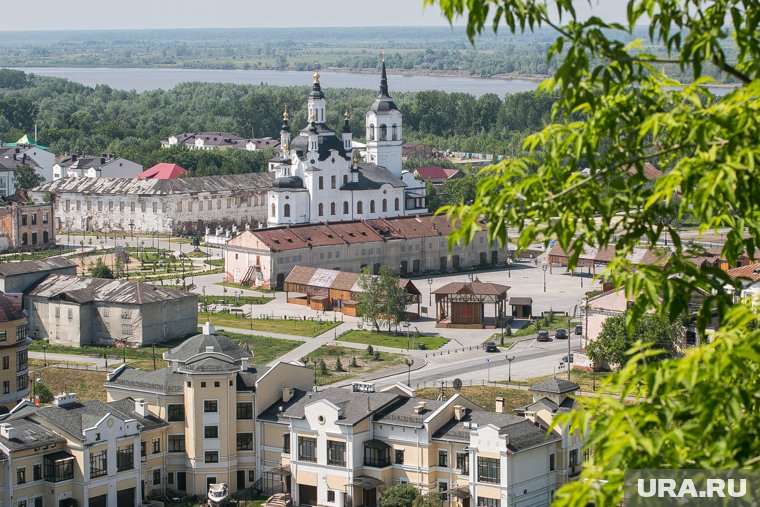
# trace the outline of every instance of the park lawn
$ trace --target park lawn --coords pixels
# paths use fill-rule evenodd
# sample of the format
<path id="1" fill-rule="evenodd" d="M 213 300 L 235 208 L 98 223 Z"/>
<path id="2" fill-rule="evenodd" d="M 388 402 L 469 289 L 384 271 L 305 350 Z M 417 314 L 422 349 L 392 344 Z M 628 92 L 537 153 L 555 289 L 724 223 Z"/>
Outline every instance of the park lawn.
<path id="1" fill-rule="evenodd" d="M 442 337 L 424 336 L 420 336 L 416 338 L 412 335 L 408 338 L 406 334 L 395 335 L 383 332 L 379 332 L 363 330 L 352 330 L 338 337 L 338 341 L 345 341 L 355 343 L 370 344 L 374 346 L 382 346 L 402 349 L 406 349 L 414 345 L 412 348 L 418 348 L 419 343 L 425 344 L 428 350 L 433 350 L 438 349 L 448 343 L 449 339 Z"/>
<path id="2" fill-rule="evenodd" d="M 234 341 L 248 344 L 254 356 L 252 362 L 256 364 L 265 365 L 296 348 L 304 343 L 304 341 L 298 340 L 291 340 L 260 336 L 250 335 L 220 330 L 216 334 L 227 336 Z"/>
<path id="3" fill-rule="evenodd" d="M 304 357 L 302 361 L 313 369 L 315 365 L 309 359 L 324 360 L 327 367 L 327 373 L 323 374 L 317 364 L 317 385 L 325 385 L 347 380 L 354 377 L 364 376 L 394 367 L 405 365 L 405 356 L 400 354 L 380 352 L 377 361 L 374 354 L 369 354 L 366 349 L 358 349 L 329 344 L 321 347 Z M 339 372 L 335 368 L 339 358 L 345 371 Z M 351 359 L 356 357 L 357 367 L 350 367 Z"/>
<path id="4" fill-rule="evenodd" d="M 548 322 L 547 319 L 540 318 L 529 322 L 525 327 L 517 330 L 512 330 L 512 337 L 521 337 L 535 335 L 540 330 L 548 330 L 552 336 L 554 331 L 559 328 L 563 328 L 567 330 L 569 326 L 571 335 L 574 330 L 575 324 L 569 324 L 570 320 L 570 317 L 564 316 L 555 316 L 551 322 Z M 541 320 L 540 327 L 536 327 L 536 320 Z"/>
<path id="5" fill-rule="evenodd" d="M 241 297 L 233 296 L 211 296 L 213 295 L 206 296 L 198 295 L 198 303 L 208 305 L 217 304 L 221 301 L 228 305 L 263 304 L 271 302 L 274 298 L 263 296 L 239 296 Z"/>
<path id="6" fill-rule="evenodd" d="M 60 394 L 64 392 L 76 393 L 78 401 L 98 400 L 106 402 L 106 392 L 104 386 L 107 379 L 107 374 L 102 372 L 50 367 L 44 367 L 42 360 L 29 359 L 30 379 L 39 378 L 48 388 L 53 395 Z"/>
<path id="7" fill-rule="evenodd" d="M 533 400 L 532 393 L 526 390 L 502 387 L 486 386 L 463 386 L 459 393 L 479 406 L 491 412 L 495 412 L 495 401 L 497 397 L 504 397 L 505 403 L 505 413 L 512 414 L 514 408 L 530 404 Z M 440 393 L 440 388 L 433 387 L 418 389 L 416 392 L 417 397 L 433 400 L 437 399 Z M 444 391 L 448 399 L 458 392 L 452 388 L 445 388 Z"/>
<path id="8" fill-rule="evenodd" d="M 224 266 L 224 260 L 222 259 L 208 259 L 204 261 L 204 262 L 209 265 L 214 266 Z"/>
<path id="9" fill-rule="evenodd" d="M 336 327 L 342 322 L 324 322 L 307 320 L 255 319 L 251 319 L 238 315 L 234 315 L 227 313 L 215 313 L 199 312 L 199 322 L 209 321 L 216 326 L 227 327 L 251 330 L 308 337 L 315 337 Z"/>

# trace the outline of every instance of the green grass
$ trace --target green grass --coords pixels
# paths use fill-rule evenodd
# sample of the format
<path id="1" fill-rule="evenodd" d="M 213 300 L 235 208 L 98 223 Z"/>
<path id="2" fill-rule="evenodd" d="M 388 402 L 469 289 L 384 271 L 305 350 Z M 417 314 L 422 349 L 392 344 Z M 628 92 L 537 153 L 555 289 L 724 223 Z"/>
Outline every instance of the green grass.
<path id="1" fill-rule="evenodd" d="M 450 339 L 442 337 L 422 336 L 415 338 L 413 334 L 410 334 L 409 338 L 404 334 L 397 335 L 380 332 L 361 330 L 353 330 L 338 337 L 338 341 L 343 341 L 389 347 L 401 349 L 407 349 L 408 347 L 418 348 L 419 343 L 425 344 L 428 350 L 433 350 L 438 349 L 445 345 Z"/>
<path id="2" fill-rule="evenodd" d="M 335 345 L 325 345 L 303 357 L 302 361 L 313 369 L 314 365 L 309 359 L 324 360 L 328 370 L 326 375 L 322 374 L 317 364 L 317 385 L 326 385 L 356 377 L 378 372 L 390 368 L 404 365 L 404 356 L 400 354 L 380 352 L 378 358 L 373 354 L 369 354 L 363 349 L 357 349 Z M 345 371 L 341 372 L 334 370 L 339 357 Z M 355 357 L 357 367 L 350 367 L 351 359 Z"/>
<path id="3" fill-rule="evenodd" d="M 31 252 L 20 252 L 8 254 L 0 256 L 3 262 L 33 260 L 42 259 L 66 254 L 70 254 L 74 251 L 60 248 L 54 248 L 56 249 L 43 250 Z"/>
<path id="4" fill-rule="evenodd" d="M 305 320 L 285 320 L 263 319 L 251 319 L 237 315 L 232 315 L 228 313 L 215 313 L 199 312 L 199 322 L 209 321 L 216 326 L 229 327 L 284 334 L 308 337 L 315 337 L 336 327 L 342 322 L 324 322 Z"/>
<path id="5" fill-rule="evenodd" d="M 203 296 L 202 295 L 198 296 L 198 303 L 209 305 L 216 304 L 223 300 L 225 304 L 233 305 L 254 304 L 266 304 L 274 299 L 270 297 L 260 296 L 241 296 L 237 299 L 236 296 Z"/>
<path id="6" fill-rule="evenodd" d="M 254 356 L 252 362 L 256 364 L 267 364 L 303 344 L 305 341 L 295 340 L 290 340 L 244 334 L 220 330 L 217 334 L 227 336 L 236 341 L 248 344 Z"/>
<path id="7" fill-rule="evenodd" d="M 224 266 L 224 260 L 222 259 L 208 259 L 204 261 L 205 263 L 206 264 L 219 267 L 220 266 Z"/>
<path id="8" fill-rule="evenodd" d="M 532 321 L 526 326 L 517 330 L 512 330 L 512 337 L 521 337 L 535 335 L 540 330 L 555 331 L 558 328 L 563 328 L 567 330 L 570 325 L 570 333 L 573 333 L 574 324 L 569 325 L 570 317 L 564 316 L 555 316 L 552 322 L 549 322 L 548 319 L 540 318 Z M 536 321 L 540 321 L 540 329 L 536 325 Z"/>
<path id="9" fill-rule="evenodd" d="M 202 251 L 195 251 L 187 252 L 186 251 L 185 256 L 195 258 L 202 258 L 209 257 L 209 255 L 207 252 L 200 250 Z"/>
<path id="10" fill-rule="evenodd" d="M 492 412 L 495 411 L 495 401 L 497 397 L 504 397 L 505 405 L 505 413 L 512 414 L 514 408 L 527 405 L 533 401 L 532 393 L 527 390 L 487 386 L 463 386 L 460 392 L 462 395 L 484 409 Z M 417 397 L 433 400 L 437 399 L 440 392 L 440 388 L 425 388 L 416 390 Z M 448 399 L 457 393 L 453 388 L 445 388 L 445 393 Z"/>

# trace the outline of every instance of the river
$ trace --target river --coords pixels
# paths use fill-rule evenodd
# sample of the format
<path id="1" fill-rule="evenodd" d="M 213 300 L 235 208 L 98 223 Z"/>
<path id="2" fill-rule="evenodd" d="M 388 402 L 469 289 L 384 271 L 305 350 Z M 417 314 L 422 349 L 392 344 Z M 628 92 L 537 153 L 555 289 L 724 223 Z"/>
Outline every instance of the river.
<path id="1" fill-rule="evenodd" d="M 276 86 L 310 85 L 312 81 L 312 71 L 242 70 L 169 69 L 159 68 L 83 68 L 29 67 L 17 69 L 43 76 L 61 77 L 89 86 L 104 84 L 116 89 L 135 90 L 139 92 L 157 89 L 169 89 L 181 83 L 198 81 L 212 83 L 257 84 L 265 83 Z M 390 92 L 410 92 L 428 90 L 437 90 L 449 92 L 463 92 L 478 96 L 488 93 L 494 93 L 501 97 L 507 94 L 535 90 L 539 82 L 525 79 L 484 79 L 472 77 L 408 75 L 389 73 Z M 379 87 L 379 73 L 358 73 L 325 71 L 320 73 L 324 88 L 353 88 L 374 89 Z"/>

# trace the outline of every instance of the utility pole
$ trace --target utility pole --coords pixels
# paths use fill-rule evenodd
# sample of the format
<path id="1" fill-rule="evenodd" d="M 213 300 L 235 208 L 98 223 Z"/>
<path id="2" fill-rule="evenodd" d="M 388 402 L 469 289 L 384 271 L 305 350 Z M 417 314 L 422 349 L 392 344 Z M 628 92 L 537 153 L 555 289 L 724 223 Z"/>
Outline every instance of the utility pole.
<path id="1" fill-rule="evenodd" d="M 511 384 L 511 364 L 515 357 L 514 355 L 510 357 L 511 356 L 507 355 L 506 359 L 508 363 L 508 385 Z"/>
<path id="2" fill-rule="evenodd" d="M 570 323 L 575 317 L 578 309 L 578 305 L 576 304 L 573 309 L 572 317 L 568 320 L 567 337 L 568 343 L 567 366 L 568 381 L 570 381 L 571 371 L 571 340 L 570 327 Z"/>

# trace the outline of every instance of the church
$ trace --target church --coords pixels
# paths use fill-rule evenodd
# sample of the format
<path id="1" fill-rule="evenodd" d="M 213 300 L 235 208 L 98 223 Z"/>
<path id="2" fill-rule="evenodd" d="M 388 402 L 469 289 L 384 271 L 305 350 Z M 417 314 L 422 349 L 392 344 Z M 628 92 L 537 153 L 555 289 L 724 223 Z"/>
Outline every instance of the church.
<path id="1" fill-rule="evenodd" d="M 315 71 L 312 89 L 308 96 L 308 124 L 293 137 L 289 126 L 287 109 L 283 115 L 279 155 L 270 161 L 269 170 L 274 173 L 275 180 L 268 194 L 268 227 L 274 227 L 282 225 L 383 218 L 427 213 L 424 182 L 416 180 L 412 172 L 402 170 L 402 115 L 389 93 L 384 60 L 381 69 L 380 93 L 365 116 L 367 146 L 365 160 L 354 150 L 348 112 L 344 116 L 344 122 L 340 136 L 325 123 L 326 99 L 321 87 L 319 72 Z"/>

